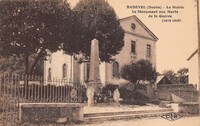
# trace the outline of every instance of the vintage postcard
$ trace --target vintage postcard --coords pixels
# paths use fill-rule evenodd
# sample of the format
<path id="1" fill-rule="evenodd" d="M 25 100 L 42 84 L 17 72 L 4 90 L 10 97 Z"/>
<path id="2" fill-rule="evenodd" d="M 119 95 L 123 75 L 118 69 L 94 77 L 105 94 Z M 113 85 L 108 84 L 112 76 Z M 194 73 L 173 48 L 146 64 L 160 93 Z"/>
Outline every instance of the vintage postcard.
<path id="1" fill-rule="evenodd" d="M 0 0 L 0 126 L 16 126 L 20 125 L 25 126 L 91 126 L 147 126 L 151 125 L 158 126 L 200 126 L 200 92 L 200 35 L 199 0 L 85 0 Z"/>

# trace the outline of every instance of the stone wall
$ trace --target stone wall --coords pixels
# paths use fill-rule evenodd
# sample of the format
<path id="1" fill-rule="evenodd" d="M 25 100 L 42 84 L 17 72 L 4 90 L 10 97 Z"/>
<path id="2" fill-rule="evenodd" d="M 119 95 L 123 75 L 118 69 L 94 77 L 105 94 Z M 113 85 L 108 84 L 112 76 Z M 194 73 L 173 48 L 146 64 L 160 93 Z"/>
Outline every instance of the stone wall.
<path id="1" fill-rule="evenodd" d="M 180 103 L 172 103 L 171 106 L 174 111 L 174 112 L 179 113 L 181 113 L 193 115 L 198 115 L 199 113 L 199 103 L 197 102 L 184 102 Z"/>
<path id="2" fill-rule="evenodd" d="M 82 121 L 84 113 L 83 110 L 84 105 L 83 104 L 75 103 L 20 103 L 20 105 L 19 118 L 21 122 L 30 122 L 34 123 L 41 122 L 45 122 L 62 123 L 71 122 Z"/>
<path id="3" fill-rule="evenodd" d="M 144 84 L 143 87 L 144 85 L 145 89 L 137 89 L 137 92 L 144 96 L 148 97 L 150 99 L 155 99 L 156 98 L 155 93 L 155 87 L 154 89 L 153 85 L 149 84 Z"/>
<path id="4" fill-rule="evenodd" d="M 198 92 L 194 87 L 193 85 L 189 84 L 162 84 L 160 85 L 159 85 L 157 90 L 156 93 L 157 98 L 161 100 L 173 101 L 172 97 L 172 93 L 173 94 L 181 98 L 185 101 L 191 102 L 195 102 L 198 101 Z"/>
<path id="5" fill-rule="evenodd" d="M 184 102 L 180 104 L 179 105 L 179 112 L 182 113 L 186 113 L 194 115 L 198 115 L 199 113 L 199 106 L 198 102 Z"/>

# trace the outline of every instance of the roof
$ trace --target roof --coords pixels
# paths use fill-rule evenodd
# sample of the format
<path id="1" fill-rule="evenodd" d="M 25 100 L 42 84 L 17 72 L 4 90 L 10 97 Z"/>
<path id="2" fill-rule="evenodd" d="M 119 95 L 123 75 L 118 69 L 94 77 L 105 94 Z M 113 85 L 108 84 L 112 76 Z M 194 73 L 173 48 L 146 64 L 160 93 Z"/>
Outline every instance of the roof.
<path id="1" fill-rule="evenodd" d="M 197 49 L 187 58 L 188 62 L 191 58 L 192 59 L 193 56 L 198 53 L 198 49 Z"/>
<path id="2" fill-rule="evenodd" d="M 138 21 L 138 23 L 151 35 L 157 42 L 158 38 L 145 24 L 135 15 L 131 15 L 133 16 L 129 16 L 124 18 L 119 19 L 119 21 L 123 21 L 128 19 L 133 18 L 137 21 Z"/>
<path id="3" fill-rule="evenodd" d="M 172 84 L 172 82 L 164 75 L 159 75 L 161 76 L 157 76 L 156 80 L 156 84 Z"/>
<path id="4" fill-rule="evenodd" d="M 163 75 L 159 76 L 157 76 L 156 80 L 156 84 L 160 82 L 165 76 Z"/>

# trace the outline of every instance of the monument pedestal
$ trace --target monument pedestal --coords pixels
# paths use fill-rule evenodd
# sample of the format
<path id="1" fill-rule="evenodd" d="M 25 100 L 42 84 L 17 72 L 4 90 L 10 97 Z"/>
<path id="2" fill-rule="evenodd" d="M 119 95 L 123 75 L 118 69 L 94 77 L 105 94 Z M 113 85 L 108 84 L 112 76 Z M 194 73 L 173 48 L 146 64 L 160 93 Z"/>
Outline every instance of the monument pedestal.
<path id="1" fill-rule="evenodd" d="M 90 87 L 87 87 L 87 98 L 88 98 L 87 102 L 88 106 L 91 106 L 94 102 L 94 89 L 91 85 Z"/>
<path id="2" fill-rule="evenodd" d="M 101 80 L 97 81 L 89 81 L 88 85 L 87 86 L 87 94 L 88 102 L 88 106 L 90 106 L 95 103 L 94 98 L 95 94 L 99 93 L 100 92 L 102 88 L 101 85 L 102 85 L 100 81 Z"/>

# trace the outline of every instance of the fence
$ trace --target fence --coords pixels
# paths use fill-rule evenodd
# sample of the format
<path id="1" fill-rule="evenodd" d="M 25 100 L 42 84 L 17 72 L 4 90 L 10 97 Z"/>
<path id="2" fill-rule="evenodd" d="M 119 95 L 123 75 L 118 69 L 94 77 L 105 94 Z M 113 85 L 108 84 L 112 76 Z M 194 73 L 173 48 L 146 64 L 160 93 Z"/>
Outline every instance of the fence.
<path id="1" fill-rule="evenodd" d="M 17 118 L 18 114 L 19 103 L 26 102 L 53 102 L 57 102 L 62 103 L 60 102 L 69 103 L 78 103 L 85 102 L 86 100 L 86 89 L 84 83 L 74 82 L 70 80 L 66 79 L 53 79 L 50 81 L 44 80 L 43 77 L 38 76 L 12 75 L 8 74 L 6 75 L 1 75 L 0 78 L 0 113 L 1 113 L 0 117 L 0 121 L 4 121 L 4 122 L 12 120 L 17 121 L 18 117 Z"/>

